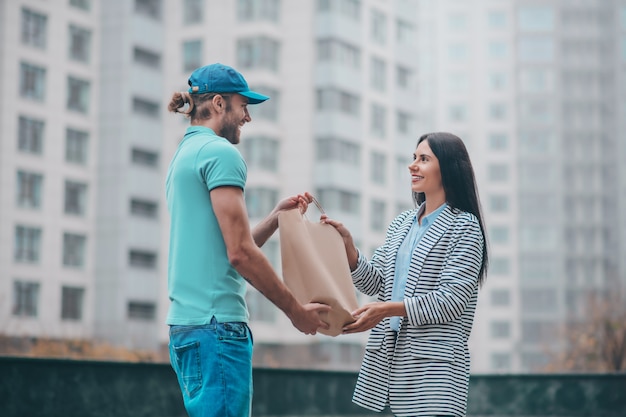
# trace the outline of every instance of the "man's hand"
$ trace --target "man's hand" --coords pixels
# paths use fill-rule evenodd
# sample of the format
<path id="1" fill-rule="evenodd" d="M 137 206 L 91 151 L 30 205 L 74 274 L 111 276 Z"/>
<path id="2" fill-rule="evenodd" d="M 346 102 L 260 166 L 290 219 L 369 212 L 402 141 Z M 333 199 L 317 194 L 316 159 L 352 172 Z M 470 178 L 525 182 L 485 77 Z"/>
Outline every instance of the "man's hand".
<path id="1" fill-rule="evenodd" d="M 331 309 L 328 305 L 317 303 L 310 303 L 302 306 L 297 312 L 290 316 L 293 325 L 300 331 L 306 334 L 315 335 L 319 328 L 326 329 L 330 328 L 329 324 L 321 320 L 319 314 L 323 312 L 327 312 Z"/>

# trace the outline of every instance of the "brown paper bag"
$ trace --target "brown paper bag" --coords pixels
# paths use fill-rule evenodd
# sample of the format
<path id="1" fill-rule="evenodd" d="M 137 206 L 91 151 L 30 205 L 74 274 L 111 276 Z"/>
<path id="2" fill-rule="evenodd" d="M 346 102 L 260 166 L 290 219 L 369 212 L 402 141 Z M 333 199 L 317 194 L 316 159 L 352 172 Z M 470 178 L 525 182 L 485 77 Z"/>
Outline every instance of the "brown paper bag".
<path id="1" fill-rule="evenodd" d="M 344 243 L 338 231 L 332 225 L 309 222 L 298 208 L 279 213 L 279 230 L 283 276 L 285 283 L 300 303 L 316 302 L 331 305 L 331 311 L 320 314 L 322 320 L 330 325 L 329 330 L 319 329 L 320 333 L 331 336 L 341 335 L 343 325 L 356 321 L 351 314 L 358 306 L 355 290 L 352 281 Z"/>

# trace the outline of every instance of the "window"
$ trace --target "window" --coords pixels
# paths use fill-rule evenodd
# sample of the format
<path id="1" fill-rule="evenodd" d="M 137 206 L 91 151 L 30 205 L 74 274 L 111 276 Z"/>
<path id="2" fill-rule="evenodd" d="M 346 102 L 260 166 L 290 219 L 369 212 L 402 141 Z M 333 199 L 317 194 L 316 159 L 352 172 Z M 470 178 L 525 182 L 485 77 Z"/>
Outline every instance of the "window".
<path id="1" fill-rule="evenodd" d="M 522 289 L 521 294 L 521 307 L 523 311 L 532 311 L 538 313 L 556 312 L 558 301 L 556 291 L 552 288 L 534 288 L 532 289 Z"/>
<path id="2" fill-rule="evenodd" d="M 489 208 L 492 212 L 501 213 L 509 211 L 509 200 L 508 196 L 504 195 L 490 195 L 489 198 Z"/>
<path id="3" fill-rule="evenodd" d="M 386 171 L 387 169 L 386 156 L 383 154 L 375 151 L 371 153 L 370 180 L 374 183 L 382 185 L 386 183 Z"/>
<path id="4" fill-rule="evenodd" d="M 151 100 L 135 97 L 134 96 L 132 104 L 133 112 L 140 115 L 146 116 L 152 118 L 159 118 L 160 114 L 159 108 L 159 104 Z"/>
<path id="5" fill-rule="evenodd" d="M 161 17 L 161 0 L 135 0 L 135 12 L 140 15 L 154 19 L 159 20 Z"/>
<path id="6" fill-rule="evenodd" d="M 494 339 L 505 339 L 509 338 L 511 334 L 510 323 L 506 321 L 491 321 L 491 337 Z"/>
<path id="7" fill-rule="evenodd" d="M 406 134 L 410 134 L 412 131 L 412 124 L 413 118 L 411 114 L 401 111 L 396 112 L 397 120 L 396 126 L 398 133 Z"/>
<path id="8" fill-rule="evenodd" d="M 316 94 L 317 102 L 317 109 L 320 110 L 330 110 L 328 111 L 336 110 L 349 115 L 358 116 L 360 113 L 360 98 L 352 94 L 332 88 L 325 88 L 323 89 L 318 89 Z"/>
<path id="9" fill-rule="evenodd" d="M 42 154 L 43 150 L 44 121 L 34 119 L 27 117 L 21 116 L 19 117 L 18 136 L 18 150 L 23 152 L 35 154 Z"/>
<path id="10" fill-rule="evenodd" d="M 325 209 L 327 211 L 336 210 L 351 214 L 358 215 L 360 211 L 360 197 L 357 193 L 331 188 L 322 188 L 316 190 L 316 194 L 320 203 Z"/>
<path id="11" fill-rule="evenodd" d="M 66 128 L 66 148 L 65 157 L 66 161 L 83 165 L 85 165 L 87 161 L 88 151 L 88 133 L 83 131 L 76 130 L 71 128 Z"/>
<path id="12" fill-rule="evenodd" d="M 269 300 L 254 288 L 249 288 L 246 294 L 246 303 L 248 307 L 250 317 L 253 321 L 271 323 L 275 322 L 276 313 L 277 309 Z"/>
<path id="13" fill-rule="evenodd" d="M 490 59 L 498 60 L 506 58 L 508 55 L 508 44 L 505 42 L 498 41 L 494 41 L 489 43 L 488 48 L 488 55 Z"/>
<path id="14" fill-rule="evenodd" d="M 386 227 L 385 221 L 386 215 L 385 213 L 386 209 L 386 204 L 384 201 L 376 200 L 372 200 L 370 208 L 370 226 L 372 230 L 377 231 L 384 231 Z"/>
<path id="15" fill-rule="evenodd" d="M 278 71 L 280 56 L 280 45 L 278 41 L 262 36 L 260 37 L 240 39 L 237 42 L 237 60 L 239 68 L 248 69 L 266 69 L 274 72 Z"/>
<path id="16" fill-rule="evenodd" d="M 127 315 L 128 319 L 148 320 L 150 321 L 155 319 L 156 315 L 156 307 L 155 303 L 149 302 L 133 301 L 128 302 Z"/>
<path id="17" fill-rule="evenodd" d="M 449 108 L 449 117 L 451 121 L 459 122 L 466 121 L 468 117 L 467 111 L 467 107 L 464 105 L 451 105 Z"/>
<path id="18" fill-rule="evenodd" d="M 506 104 L 502 103 L 490 103 L 488 110 L 489 114 L 489 118 L 493 121 L 497 121 L 506 120 L 507 110 Z"/>
<path id="19" fill-rule="evenodd" d="M 544 69 L 524 69 L 519 71 L 519 86 L 521 92 L 530 93 L 539 93 L 552 92 L 554 89 L 555 80 L 554 73 Z"/>
<path id="20" fill-rule="evenodd" d="M 492 275 L 505 276 L 510 274 L 510 259 L 505 257 L 493 257 L 490 261 L 489 270 L 489 274 Z"/>
<path id="21" fill-rule="evenodd" d="M 69 58 L 72 60 L 88 63 L 90 59 L 90 51 L 91 33 L 89 30 L 73 25 L 69 25 Z"/>
<path id="22" fill-rule="evenodd" d="M 511 302 L 510 295 L 510 291 L 507 289 L 496 289 L 491 291 L 491 304 L 494 306 L 499 306 L 504 307 L 509 306 Z"/>
<path id="23" fill-rule="evenodd" d="M 66 214 L 82 216 L 86 213 L 87 184 L 71 181 L 65 181 L 65 189 L 64 212 Z"/>
<path id="24" fill-rule="evenodd" d="M 240 21 L 254 21 L 263 20 L 277 23 L 280 19 L 280 0 L 238 0 L 237 7 L 237 16 Z"/>
<path id="25" fill-rule="evenodd" d="M 448 87 L 449 91 L 454 92 L 465 92 L 469 90 L 470 83 L 469 79 L 468 74 L 464 73 L 453 73 L 448 76 Z"/>
<path id="26" fill-rule="evenodd" d="M 384 92 L 386 88 L 386 65 L 384 60 L 373 57 L 371 59 L 371 77 L 370 81 L 372 89 L 382 92 Z"/>
<path id="27" fill-rule="evenodd" d="M 20 226 L 16 226 L 15 231 L 14 261 L 21 263 L 36 263 L 40 260 L 41 229 L 36 227 Z"/>
<path id="28" fill-rule="evenodd" d="M 524 282 L 532 281 L 537 282 L 543 282 L 543 283 L 552 281 L 559 275 L 558 270 L 557 259 L 547 254 L 538 254 L 534 255 L 523 255 L 520 260 L 520 279 Z"/>
<path id="29" fill-rule="evenodd" d="M 144 48 L 138 47 L 134 48 L 133 56 L 134 62 L 142 66 L 153 69 L 157 69 L 161 68 L 161 55 L 157 52 L 152 51 Z M 189 70 L 197 69 L 195 67 Z"/>
<path id="30" fill-rule="evenodd" d="M 384 13 L 373 9 L 371 13 L 371 25 L 370 29 L 371 39 L 376 43 L 380 45 L 385 45 L 387 36 L 387 18 Z"/>
<path id="31" fill-rule="evenodd" d="M 281 262 L 280 255 L 280 251 L 278 243 L 276 240 L 268 240 L 261 248 L 262 251 L 267 258 L 275 269 L 279 267 Z"/>
<path id="32" fill-rule="evenodd" d="M 202 23 L 203 19 L 204 9 L 204 0 L 184 0 L 183 9 L 183 24 L 189 24 Z"/>
<path id="33" fill-rule="evenodd" d="M 406 89 L 410 88 L 412 79 L 412 72 L 410 69 L 400 66 L 396 67 L 396 86 L 402 89 Z"/>
<path id="34" fill-rule="evenodd" d="M 78 79 L 70 76 L 68 79 L 68 91 L 67 108 L 70 110 L 74 110 L 83 113 L 87 113 L 89 105 L 90 85 L 88 81 Z"/>
<path id="35" fill-rule="evenodd" d="M 488 166 L 488 177 L 490 181 L 497 182 L 506 182 L 509 178 L 509 167 L 507 164 L 493 163 Z"/>
<path id="36" fill-rule="evenodd" d="M 493 91 L 501 91 L 505 90 L 508 86 L 508 78 L 506 73 L 498 72 L 493 72 L 488 75 L 488 82 L 489 88 Z"/>
<path id="37" fill-rule="evenodd" d="M 76 287 L 62 286 L 62 305 L 61 318 L 64 320 L 82 320 L 83 312 L 83 301 L 85 289 Z"/>
<path id="38" fill-rule="evenodd" d="M 278 201 L 278 190 L 261 187 L 249 187 L 245 192 L 245 199 L 248 213 L 251 218 L 262 218 L 272 211 Z"/>
<path id="39" fill-rule="evenodd" d="M 69 4 L 74 7 L 87 11 L 91 10 L 91 0 L 69 0 Z"/>
<path id="40" fill-rule="evenodd" d="M 494 226 L 489 229 L 492 243 L 504 244 L 509 243 L 509 231 L 508 227 L 504 226 Z"/>
<path id="41" fill-rule="evenodd" d="M 452 31 L 465 31 L 468 27 L 468 18 L 467 14 L 463 13 L 453 13 L 448 16 L 448 28 Z"/>
<path id="42" fill-rule="evenodd" d="M 335 39 L 321 39 L 317 41 L 317 50 L 318 60 L 321 62 L 331 62 L 351 68 L 356 69 L 360 68 L 361 53 L 359 48 L 345 42 Z"/>
<path id="43" fill-rule="evenodd" d="M 40 288 L 40 284 L 34 282 L 20 281 L 15 281 L 13 295 L 14 293 L 12 314 L 15 316 L 28 317 L 37 317 L 38 313 L 38 303 Z"/>
<path id="44" fill-rule="evenodd" d="M 552 39 L 544 37 L 523 37 L 518 40 L 518 59 L 522 62 L 526 63 L 533 62 L 551 62 L 554 58 L 554 42 Z"/>
<path id="45" fill-rule="evenodd" d="M 489 11 L 487 18 L 489 28 L 494 29 L 503 29 L 507 27 L 507 14 L 503 11 Z"/>
<path id="46" fill-rule="evenodd" d="M 336 161 L 341 162 L 347 165 L 358 167 L 360 164 L 360 153 L 361 149 L 359 145 L 346 140 L 335 138 L 317 138 L 315 143 L 316 145 L 316 161 Z"/>
<path id="47" fill-rule="evenodd" d="M 360 0 L 317 0 L 317 10 L 325 12 L 326 11 L 338 11 L 341 15 L 353 20 L 360 20 Z"/>
<path id="48" fill-rule="evenodd" d="M 21 39 L 23 44 L 33 46 L 40 49 L 45 49 L 46 45 L 47 16 L 36 12 L 26 8 L 22 8 L 22 16 Z"/>
<path id="49" fill-rule="evenodd" d="M 398 18 L 396 26 L 396 39 L 398 44 L 412 45 L 415 39 L 415 31 L 413 25 L 409 22 L 399 19 Z"/>
<path id="50" fill-rule="evenodd" d="M 549 321 L 528 320 L 522 322 L 521 337 L 521 341 L 528 344 L 545 343 L 554 340 L 555 336 L 557 333 L 557 329 L 554 323 Z"/>
<path id="51" fill-rule="evenodd" d="M 143 199 L 133 198 L 130 203 L 130 210 L 131 214 L 138 217 L 149 218 L 158 218 L 158 202 Z"/>
<path id="52" fill-rule="evenodd" d="M 32 209 L 41 207 L 41 202 L 43 175 L 19 170 L 17 173 L 17 203 L 18 207 Z"/>
<path id="53" fill-rule="evenodd" d="M 183 71 L 187 72 L 195 70 L 203 65 L 203 56 L 202 51 L 203 47 L 202 40 L 191 40 L 183 42 Z"/>
<path id="54" fill-rule="evenodd" d="M 44 100 L 46 70 L 40 67 L 22 62 L 20 68 L 20 96 L 40 101 Z"/>
<path id="55" fill-rule="evenodd" d="M 452 61 L 466 61 L 469 57 L 469 52 L 467 44 L 457 43 L 453 43 L 448 46 L 448 58 Z"/>
<path id="56" fill-rule="evenodd" d="M 375 136 L 380 138 L 384 138 L 386 134 L 386 108 L 381 105 L 372 102 L 371 109 L 371 117 L 370 121 L 371 129 L 371 133 Z"/>
<path id="57" fill-rule="evenodd" d="M 256 118 L 277 122 L 279 118 L 280 100 L 280 93 L 275 89 L 263 86 L 253 86 L 251 89 L 261 94 L 271 97 L 271 100 L 264 102 L 262 106 L 249 106 L 248 110 L 253 120 Z"/>
<path id="58" fill-rule="evenodd" d="M 492 150 L 507 150 L 509 146 L 508 136 L 503 133 L 491 133 L 488 138 L 489 142 L 489 148 Z"/>
<path id="59" fill-rule="evenodd" d="M 279 172 L 280 150 L 280 142 L 276 139 L 263 136 L 256 136 L 245 139 L 240 145 L 242 154 L 248 167 L 251 168 L 258 169 L 270 172 Z"/>
<path id="60" fill-rule="evenodd" d="M 158 152 L 144 149 L 134 148 L 131 151 L 131 159 L 132 163 L 138 165 L 148 167 L 158 167 L 159 161 L 159 156 Z"/>
<path id="61" fill-rule="evenodd" d="M 550 7 L 534 6 L 527 6 L 519 8 L 518 18 L 518 22 L 520 30 L 533 32 L 540 31 L 552 31 L 554 28 L 554 12 Z"/>
<path id="62" fill-rule="evenodd" d="M 512 366 L 512 361 L 510 353 L 491 353 L 491 367 L 493 371 L 510 371 Z"/>
<path id="63" fill-rule="evenodd" d="M 85 255 L 86 237 L 83 235 L 68 233 L 64 233 L 63 238 L 63 265 L 71 267 L 80 267 L 84 266 L 85 260 Z"/>
<path id="64" fill-rule="evenodd" d="M 155 252 L 143 250 L 129 250 L 129 265 L 132 267 L 148 269 L 155 269 L 157 265 L 157 255 Z"/>

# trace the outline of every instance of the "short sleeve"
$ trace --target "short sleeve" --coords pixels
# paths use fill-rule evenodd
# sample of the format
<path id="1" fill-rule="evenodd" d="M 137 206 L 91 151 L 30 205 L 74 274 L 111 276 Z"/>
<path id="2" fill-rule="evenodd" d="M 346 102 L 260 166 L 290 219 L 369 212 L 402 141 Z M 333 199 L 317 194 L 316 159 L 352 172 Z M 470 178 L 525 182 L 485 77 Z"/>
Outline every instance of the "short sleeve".
<path id="1" fill-rule="evenodd" d="M 218 142 L 208 146 L 203 147 L 198 154 L 196 164 L 198 172 L 209 191 L 220 186 L 235 186 L 244 189 L 247 177 L 247 167 L 243 158 L 239 151 L 232 144 L 225 142 Z"/>

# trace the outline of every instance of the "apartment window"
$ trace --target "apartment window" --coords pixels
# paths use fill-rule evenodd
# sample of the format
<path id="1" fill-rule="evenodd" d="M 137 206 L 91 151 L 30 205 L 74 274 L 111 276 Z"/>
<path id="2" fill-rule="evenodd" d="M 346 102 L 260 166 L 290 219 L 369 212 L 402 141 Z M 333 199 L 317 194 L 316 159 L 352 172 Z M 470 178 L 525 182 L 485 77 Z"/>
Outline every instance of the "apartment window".
<path id="1" fill-rule="evenodd" d="M 280 0 L 238 0 L 237 7 L 237 16 L 240 21 L 256 21 L 263 20 L 277 23 L 280 19 Z"/>
<path id="2" fill-rule="evenodd" d="M 21 38 L 23 44 L 33 46 L 41 49 L 45 49 L 46 45 L 47 17 L 45 15 L 23 7 L 22 12 L 22 17 Z"/>
<path id="3" fill-rule="evenodd" d="M 359 48 L 345 42 L 335 39 L 321 39 L 317 41 L 317 50 L 318 60 L 321 62 L 331 62 L 351 68 L 356 69 L 360 68 L 361 53 Z"/>
<path id="4" fill-rule="evenodd" d="M 448 26 L 451 31 L 462 31 L 467 30 L 468 26 L 468 18 L 467 14 L 463 13 L 453 13 L 448 16 Z"/>
<path id="5" fill-rule="evenodd" d="M 549 62 L 553 61 L 555 52 L 554 51 L 554 43 L 553 39 L 545 37 L 523 37 L 518 40 L 517 50 L 518 52 L 518 58 L 522 63 L 539 62 Z"/>
<path id="6" fill-rule="evenodd" d="M 28 117 L 21 116 L 19 117 L 18 136 L 18 150 L 22 152 L 37 154 L 42 154 L 43 150 L 43 145 L 44 123 L 42 120 L 33 119 Z"/>
<path id="7" fill-rule="evenodd" d="M 331 88 L 327 88 L 323 89 L 318 89 L 316 94 L 317 108 L 318 110 L 339 111 L 339 112 L 354 116 L 358 116 L 360 112 L 360 98 L 357 96 L 344 91 Z"/>
<path id="8" fill-rule="evenodd" d="M 371 117 L 370 121 L 371 129 L 371 133 L 375 136 L 380 138 L 384 138 L 386 134 L 386 115 L 387 113 L 386 108 L 381 105 L 372 102 L 371 109 Z"/>
<path id="9" fill-rule="evenodd" d="M 155 252 L 142 250 L 129 250 L 129 265 L 132 267 L 148 269 L 155 269 L 157 265 L 157 255 Z"/>
<path id="10" fill-rule="evenodd" d="M 280 258 L 280 251 L 278 243 L 276 240 L 268 240 L 261 248 L 262 251 L 271 264 L 275 269 L 279 267 L 281 259 Z"/>
<path id="11" fill-rule="evenodd" d="M 465 92 L 469 90 L 470 83 L 469 79 L 468 74 L 464 73 L 453 73 L 448 76 L 448 87 L 449 91 L 454 92 Z"/>
<path id="12" fill-rule="evenodd" d="M 72 181 L 65 181 L 65 191 L 64 210 L 65 214 L 69 214 L 81 216 L 85 215 L 86 209 L 87 189 L 87 185 L 83 183 Z"/>
<path id="13" fill-rule="evenodd" d="M 245 200 L 248 213 L 251 218 L 261 218 L 267 215 L 267 213 L 271 212 L 278 200 L 278 190 L 261 187 L 249 187 L 245 192 Z"/>
<path id="14" fill-rule="evenodd" d="M 554 280 L 559 275 L 557 261 L 554 257 L 546 254 L 537 254 L 535 255 L 524 255 L 520 260 L 520 279 L 524 282 L 532 281 L 537 282 L 549 282 Z"/>
<path id="15" fill-rule="evenodd" d="M 385 223 L 386 213 L 386 204 L 384 201 L 376 200 L 372 200 L 370 208 L 370 228 L 374 231 L 384 231 L 386 227 L 386 221 Z"/>
<path id="16" fill-rule="evenodd" d="M 268 299 L 255 289 L 251 288 L 246 292 L 246 301 L 251 319 L 257 322 L 274 323 L 276 318 L 276 308 Z"/>
<path id="17" fill-rule="evenodd" d="M 507 27 L 507 16 L 506 12 L 502 11 L 489 11 L 487 18 L 489 28 L 494 29 L 503 29 Z"/>
<path id="18" fill-rule="evenodd" d="M 41 236 L 41 229 L 36 227 L 20 226 L 15 227 L 15 243 L 14 261 L 21 263 L 37 263 L 40 258 Z"/>
<path id="19" fill-rule="evenodd" d="M 154 19 L 159 20 L 161 17 L 161 0 L 135 0 L 135 12 L 140 15 Z"/>
<path id="20" fill-rule="evenodd" d="M 156 315 L 156 307 L 155 303 L 150 302 L 134 301 L 129 301 L 127 309 L 127 316 L 129 319 L 146 320 L 151 321 L 155 319 Z"/>
<path id="21" fill-rule="evenodd" d="M 494 306 L 506 307 L 510 305 L 511 301 L 510 296 L 510 291 L 507 289 L 497 289 L 491 291 L 491 304 Z"/>
<path id="22" fill-rule="evenodd" d="M 153 69 L 157 69 L 161 68 L 161 54 L 144 48 L 138 47 L 134 48 L 133 56 L 134 62 L 142 66 Z M 198 67 L 194 67 L 192 70 Z"/>
<path id="23" fill-rule="evenodd" d="M 134 198 L 130 202 L 130 213 L 135 216 L 140 217 L 153 219 L 158 217 L 158 203 L 154 201 L 142 199 Z"/>
<path id="24" fill-rule="evenodd" d="M 370 81 L 371 83 L 371 87 L 377 91 L 384 92 L 386 88 L 386 65 L 385 61 L 378 58 L 372 57 L 371 60 L 371 77 Z"/>
<path id="25" fill-rule="evenodd" d="M 386 183 L 386 174 L 387 166 L 386 157 L 383 153 L 375 152 L 375 151 L 371 153 L 370 180 L 374 183 L 382 185 Z"/>
<path id="26" fill-rule="evenodd" d="M 405 157 L 397 156 L 395 164 L 395 181 L 401 184 L 403 183 L 408 184 L 410 180 L 410 174 L 409 176 L 408 166 L 412 163 L 412 159 Z M 405 210 L 400 210 L 396 212 L 404 211 Z"/>
<path id="27" fill-rule="evenodd" d="M 509 177 L 509 166 L 506 164 L 495 163 L 493 164 L 489 164 L 488 169 L 488 177 L 490 181 L 495 182 L 504 182 L 508 181 Z"/>
<path id="28" fill-rule="evenodd" d="M 507 134 L 502 133 L 491 133 L 488 138 L 489 144 L 489 148 L 492 150 L 507 150 L 509 146 L 509 142 Z"/>
<path id="29" fill-rule="evenodd" d="M 532 352 L 526 352 L 521 354 L 521 364 L 524 369 L 530 371 L 536 372 L 540 371 L 549 363 L 550 359 L 546 355 L 542 353 Z"/>
<path id="30" fill-rule="evenodd" d="M 347 165 L 358 167 L 360 164 L 360 155 L 361 149 L 359 145 L 349 141 L 336 138 L 317 138 L 315 143 L 316 145 L 316 161 L 336 161 L 341 162 Z"/>
<path id="31" fill-rule="evenodd" d="M 158 167 L 159 161 L 159 156 L 158 152 L 144 149 L 136 148 L 131 149 L 131 160 L 133 164 L 148 167 Z"/>
<path id="32" fill-rule="evenodd" d="M 240 144 L 242 154 L 249 168 L 253 168 L 271 172 L 279 172 L 280 148 L 280 142 L 276 139 L 263 136 L 256 136 L 248 138 Z"/>
<path id="33" fill-rule="evenodd" d="M 396 39 L 399 44 L 412 45 L 415 39 L 415 31 L 413 25 L 409 22 L 399 19 L 398 18 L 396 25 Z"/>
<path id="34" fill-rule="evenodd" d="M 554 72 L 543 69 L 526 69 L 519 71 L 519 87 L 521 92 L 530 93 L 544 93 L 553 91 L 555 82 Z"/>
<path id="35" fill-rule="evenodd" d="M 449 107 L 449 117 L 451 121 L 458 122 L 462 122 L 467 120 L 468 116 L 467 106 L 463 105 L 453 105 Z"/>
<path id="36" fill-rule="evenodd" d="M 66 131 L 66 147 L 65 158 L 67 162 L 85 165 L 87 161 L 88 151 L 88 133 L 83 131 L 68 128 Z"/>
<path id="37" fill-rule="evenodd" d="M 253 38 L 239 39 L 237 42 L 237 60 L 239 68 L 248 69 L 266 69 L 277 73 L 278 69 L 280 56 L 280 46 L 279 42 L 270 38 L 262 36 Z"/>
<path id="38" fill-rule="evenodd" d="M 183 71 L 187 72 L 195 70 L 203 65 L 203 56 L 202 52 L 203 46 L 202 40 L 191 40 L 183 42 Z"/>
<path id="39" fill-rule="evenodd" d="M 490 275 L 507 276 L 511 273 L 510 259 L 505 257 L 494 257 L 489 260 L 490 261 L 489 270 Z"/>
<path id="40" fill-rule="evenodd" d="M 506 104 L 502 103 L 490 103 L 488 108 L 488 112 L 489 118 L 493 121 L 501 121 L 506 119 L 507 111 Z"/>
<path id="41" fill-rule="evenodd" d="M 522 322 L 521 329 L 521 339 L 523 343 L 528 344 L 546 343 L 554 339 L 556 334 L 556 327 L 553 322 L 548 321 L 530 320 L 526 320 Z"/>
<path id="42" fill-rule="evenodd" d="M 407 89 L 411 87 L 412 71 L 409 69 L 401 66 L 396 66 L 396 86 L 402 89 Z"/>
<path id="43" fill-rule="evenodd" d="M 17 203 L 18 207 L 32 209 L 41 207 L 41 202 L 43 175 L 19 170 L 17 173 Z"/>
<path id="44" fill-rule="evenodd" d="M 280 95 L 278 90 L 264 86 L 253 86 L 252 90 L 269 97 L 272 99 L 267 101 L 260 106 L 249 106 L 248 110 L 253 120 L 256 118 L 277 122 L 279 118 L 280 100 Z"/>
<path id="45" fill-rule="evenodd" d="M 451 61 L 466 61 L 469 57 L 469 49 L 467 44 L 461 43 L 454 43 L 449 45 L 448 46 L 448 56 Z"/>
<path id="46" fill-rule="evenodd" d="M 202 23 L 204 15 L 204 0 L 184 0 L 183 7 L 183 24 L 191 24 Z"/>
<path id="47" fill-rule="evenodd" d="M 491 337 L 494 339 L 505 339 L 509 338 L 511 334 L 510 323 L 507 321 L 491 321 Z"/>
<path id="48" fill-rule="evenodd" d="M 491 242 L 499 244 L 505 244 L 509 243 L 509 231 L 508 227 L 504 226 L 494 226 L 490 228 Z"/>
<path id="49" fill-rule="evenodd" d="M 411 114 L 401 111 L 396 112 L 397 121 L 396 125 L 398 133 L 407 134 L 411 133 L 412 129 L 412 122 L 413 118 Z"/>
<path id="50" fill-rule="evenodd" d="M 87 81 L 75 78 L 70 76 L 68 79 L 68 93 L 67 108 L 70 110 L 74 110 L 83 113 L 87 113 L 89 104 L 90 83 Z"/>
<path id="51" fill-rule="evenodd" d="M 91 10 L 91 0 L 69 0 L 69 4 L 74 7 L 87 11 Z"/>
<path id="52" fill-rule="evenodd" d="M 533 6 L 528 6 L 519 8 L 518 15 L 518 24 L 521 31 L 537 32 L 538 31 L 552 31 L 554 28 L 554 12 L 551 7 Z"/>
<path id="53" fill-rule="evenodd" d="M 20 66 L 20 96 L 40 101 L 44 100 L 46 70 L 44 68 L 22 62 Z"/>
<path id="54" fill-rule="evenodd" d="M 507 212 L 509 209 L 509 197 L 505 195 L 490 195 L 489 198 L 489 208 L 492 212 L 501 213 Z"/>
<path id="55" fill-rule="evenodd" d="M 79 268 L 85 265 L 85 255 L 86 237 L 83 235 L 68 233 L 64 233 L 63 238 L 63 265 L 66 266 Z"/>
<path id="56" fill-rule="evenodd" d="M 66 320 L 82 320 L 83 314 L 83 309 L 84 295 L 85 291 L 84 288 L 76 287 L 62 286 L 62 304 L 61 319 Z"/>
<path id="57" fill-rule="evenodd" d="M 349 18 L 349 19 L 358 21 L 360 18 L 360 0 L 317 0 L 317 11 L 335 11 L 339 12 L 343 16 Z"/>
<path id="58" fill-rule="evenodd" d="M 40 288 L 40 284 L 35 282 L 19 281 L 14 281 L 13 302 L 12 314 L 15 316 L 26 317 L 37 317 L 38 313 L 38 303 Z"/>
<path id="59" fill-rule="evenodd" d="M 69 25 L 69 59 L 87 63 L 90 59 L 90 55 L 91 31 L 74 25 Z"/>
<path id="60" fill-rule="evenodd" d="M 499 41 L 494 41 L 489 43 L 488 48 L 488 55 L 490 59 L 498 60 L 502 59 L 507 58 L 508 54 L 508 43 Z"/>
<path id="61" fill-rule="evenodd" d="M 521 294 L 521 306 L 523 311 L 532 311 L 538 313 L 547 313 L 556 311 L 558 299 L 555 289 L 549 288 L 535 288 L 531 289 L 522 289 Z"/>
<path id="62" fill-rule="evenodd" d="M 336 210 L 351 214 L 358 215 L 360 211 L 360 198 L 359 194 L 347 191 L 329 188 L 316 189 L 316 194 L 321 204 L 327 211 Z"/>
<path id="63" fill-rule="evenodd" d="M 132 103 L 133 112 L 140 115 L 146 116 L 152 118 L 159 118 L 160 114 L 158 102 L 142 98 L 134 97 Z"/>
<path id="64" fill-rule="evenodd" d="M 491 369 L 494 371 L 510 371 L 512 366 L 512 359 L 510 353 L 491 353 Z"/>
<path id="65" fill-rule="evenodd" d="M 376 43 L 380 45 L 385 45 L 387 36 L 387 18 L 385 14 L 377 10 L 373 9 L 371 12 L 371 25 L 370 29 L 371 39 Z"/>

